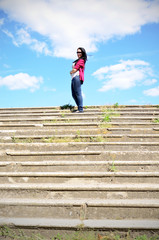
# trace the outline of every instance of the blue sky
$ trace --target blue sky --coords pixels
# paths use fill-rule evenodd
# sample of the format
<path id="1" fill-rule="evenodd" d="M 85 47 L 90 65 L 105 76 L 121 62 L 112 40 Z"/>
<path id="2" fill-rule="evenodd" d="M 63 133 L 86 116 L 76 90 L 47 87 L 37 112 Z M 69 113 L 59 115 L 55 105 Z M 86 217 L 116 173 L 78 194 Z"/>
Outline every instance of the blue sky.
<path id="1" fill-rule="evenodd" d="M 82 89 L 84 101 L 84 105 L 101 105 L 118 103 L 123 104 L 159 104 L 159 0 L 86 0 L 33 0 L 0 0 L 0 108 L 9 107 L 25 107 L 58 106 L 66 104 L 70 104 L 75 105 L 71 95 L 71 79 L 69 73 L 72 67 L 72 61 L 76 59 L 76 51 L 79 46 L 84 47 L 88 54 L 88 59 L 85 70 L 85 81 Z"/>

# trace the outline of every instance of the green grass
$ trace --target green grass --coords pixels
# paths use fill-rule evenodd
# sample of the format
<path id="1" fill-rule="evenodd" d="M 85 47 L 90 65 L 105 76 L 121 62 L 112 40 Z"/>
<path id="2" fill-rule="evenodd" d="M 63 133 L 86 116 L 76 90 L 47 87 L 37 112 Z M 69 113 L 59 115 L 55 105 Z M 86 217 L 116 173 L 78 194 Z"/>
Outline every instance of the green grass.
<path id="1" fill-rule="evenodd" d="M 115 165 L 114 161 L 113 161 L 111 166 L 109 167 L 109 171 L 112 172 L 117 172 L 117 169 Z"/>
<path id="2" fill-rule="evenodd" d="M 109 108 L 103 108 L 102 106 L 101 111 L 101 112 L 108 113 L 106 114 L 110 114 L 115 111 L 113 110 L 115 109 Z"/>
<path id="3" fill-rule="evenodd" d="M 74 136 L 76 137 L 61 137 L 63 136 L 59 137 L 60 136 L 56 137 L 57 136 L 47 137 L 39 138 L 39 141 L 45 143 L 60 143 L 77 142 L 108 142 L 108 139 L 106 137 L 102 136 L 93 136 L 83 137 L 79 134 L 78 133 Z M 28 138 L 21 139 L 17 138 L 13 138 L 12 141 L 14 143 L 32 143 L 37 142 L 36 139 Z"/>
<path id="4" fill-rule="evenodd" d="M 51 120 L 46 120 L 42 122 L 43 124 L 52 123 L 57 123 L 57 119 L 53 119 Z"/>
<path id="5" fill-rule="evenodd" d="M 113 127 L 112 126 L 112 125 L 105 122 L 105 124 L 103 121 L 103 123 L 99 125 L 100 130 L 101 129 L 105 129 Z"/>
<path id="6" fill-rule="evenodd" d="M 62 112 L 61 117 L 63 117 L 64 119 L 65 115 L 64 112 L 63 114 Z"/>
<path id="7" fill-rule="evenodd" d="M 79 138 L 80 135 L 80 130 L 77 130 L 76 133 Z"/>
<path id="8" fill-rule="evenodd" d="M 101 136 L 93 137 L 94 136 L 87 137 L 83 137 L 78 134 L 76 136 L 72 138 L 70 137 L 57 137 L 55 136 L 47 138 L 42 138 L 42 142 L 49 143 L 60 143 L 65 142 L 63 143 L 74 142 L 107 142 L 107 139 Z"/>
<path id="9" fill-rule="evenodd" d="M 157 240 L 159 239 L 159 235 L 155 234 L 156 233 L 145 235 L 147 234 L 142 235 L 138 233 L 134 234 L 134 233 L 130 231 L 122 233 L 116 232 L 117 231 L 111 232 L 112 231 L 103 234 L 96 231 L 90 230 L 92 231 L 85 231 L 80 229 L 72 233 L 64 233 L 66 234 L 61 233 L 55 234 L 51 234 L 46 231 L 47 237 L 39 233 L 29 233 L 29 234 L 24 231 L 20 229 L 12 229 L 6 226 L 2 226 L 1 228 L 0 226 L 0 240 L 50 240 L 101 240 L 150 240 Z"/>
<path id="10" fill-rule="evenodd" d="M 51 137 L 47 137 L 39 138 L 39 141 L 45 143 L 60 143 L 77 142 L 108 142 L 108 139 L 106 137 L 102 136 L 94 136 L 82 137 L 82 136 L 78 130 L 77 133 L 74 137 L 65 137 L 61 136 L 56 137 L 56 135 L 55 135 Z M 13 137 L 12 139 L 12 143 L 32 143 L 37 142 L 36 139 L 30 138 L 25 138 L 21 139 Z M 108 132 L 104 132 L 105 135 Z"/>
<path id="11" fill-rule="evenodd" d="M 104 122 L 111 122 L 111 118 L 110 115 L 106 114 L 105 114 L 102 120 Z"/>
<path id="12" fill-rule="evenodd" d="M 113 106 L 115 107 L 113 108 L 118 108 L 119 106 L 118 102 L 117 104 L 116 102 Z"/>
<path id="13" fill-rule="evenodd" d="M 153 122 L 155 123 L 159 123 L 159 119 L 154 119 Z"/>
<path id="14" fill-rule="evenodd" d="M 33 139 L 31 138 L 27 138 L 21 139 L 14 137 L 12 137 L 12 143 L 33 143 Z"/>
<path id="15" fill-rule="evenodd" d="M 104 108 L 100 110 L 104 113 L 102 114 L 103 118 L 102 121 L 105 122 L 111 122 L 111 118 L 114 117 L 118 117 L 121 115 L 117 113 L 114 113 L 114 109 Z"/>
<path id="16" fill-rule="evenodd" d="M 65 104 L 65 105 L 60 106 L 61 111 L 62 110 L 66 109 L 73 110 L 74 108 L 75 107 L 69 104 Z"/>
<path id="17" fill-rule="evenodd" d="M 64 118 L 67 116 L 65 114 L 61 114 L 61 120 L 60 118 L 58 119 L 54 119 L 41 122 L 44 124 L 51 123 L 49 124 L 54 123 L 52 124 L 56 123 L 54 124 L 58 123 L 56 124 L 61 123 L 73 123 L 78 121 L 73 119 L 68 119 Z"/>

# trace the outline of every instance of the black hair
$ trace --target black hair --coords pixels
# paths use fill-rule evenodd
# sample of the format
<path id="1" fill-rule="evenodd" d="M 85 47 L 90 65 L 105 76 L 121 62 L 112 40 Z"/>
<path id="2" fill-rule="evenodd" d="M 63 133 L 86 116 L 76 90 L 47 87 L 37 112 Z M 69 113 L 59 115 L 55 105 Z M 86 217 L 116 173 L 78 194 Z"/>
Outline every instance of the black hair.
<path id="1" fill-rule="evenodd" d="M 77 63 L 79 59 L 83 59 L 85 64 L 87 60 L 87 54 L 85 49 L 81 47 L 77 48 L 80 49 L 82 53 L 82 57 L 79 57 L 81 58 L 74 60 L 76 61 L 72 62 L 76 64 Z"/>

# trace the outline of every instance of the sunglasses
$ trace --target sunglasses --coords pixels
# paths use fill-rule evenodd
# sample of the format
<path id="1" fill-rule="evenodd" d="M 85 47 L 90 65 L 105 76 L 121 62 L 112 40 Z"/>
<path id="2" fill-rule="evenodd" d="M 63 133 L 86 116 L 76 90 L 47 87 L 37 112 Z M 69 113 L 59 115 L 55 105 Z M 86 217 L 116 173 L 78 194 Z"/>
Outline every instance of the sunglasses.
<path id="1" fill-rule="evenodd" d="M 77 54 L 82 54 L 82 52 L 77 52 Z"/>

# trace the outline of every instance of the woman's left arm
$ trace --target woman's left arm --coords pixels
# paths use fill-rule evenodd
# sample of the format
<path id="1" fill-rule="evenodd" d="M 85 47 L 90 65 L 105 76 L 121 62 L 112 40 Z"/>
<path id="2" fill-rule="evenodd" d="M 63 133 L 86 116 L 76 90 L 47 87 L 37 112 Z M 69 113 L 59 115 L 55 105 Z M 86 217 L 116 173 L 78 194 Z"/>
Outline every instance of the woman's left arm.
<path id="1" fill-rule="evenodd" d="M 78 71 L 76 70 L 78 69 L 73 68 L 71 72 L 70 70 L 70 74 L 72 74 Z"/>
<path id="2" fill-rule="evenodd" d="M 72 74 L 78 71 L 80 67 L 81 68 L 84 68 L 84 60 L 82 59 L 80 59 L 76 64 L 72 70 L 71 72 L 70 70 L 70 74 Z"/>

